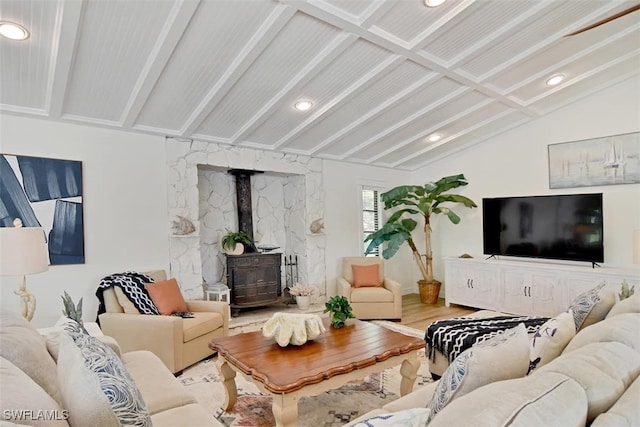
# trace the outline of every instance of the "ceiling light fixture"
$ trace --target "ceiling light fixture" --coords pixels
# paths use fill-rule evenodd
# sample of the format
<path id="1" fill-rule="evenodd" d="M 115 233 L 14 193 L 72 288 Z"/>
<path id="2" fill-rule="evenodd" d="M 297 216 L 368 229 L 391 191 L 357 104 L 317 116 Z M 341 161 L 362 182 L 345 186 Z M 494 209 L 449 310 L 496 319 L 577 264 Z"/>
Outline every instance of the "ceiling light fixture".
<path id="1" fill-rule="evenodd" d="M 433 134 L 428 137 L 428 141 L 431 142 L 435 142 L 439 141 L 442 137 L 440 134 L 434 133 L 436 134 Z"/>
<path id="2" fill-rule="evenodd" d="M 26 40 L 29 36 L 29 32 L 22 26 L 18 24 L 12 22 L 4 21 L 0 21 L 0 35 L 13 40 Z"/>
<path id="3" fill-rule="evenodd" d="M 566 76 L 563 74 L 558 74 L 552 76 L 546 80 L 546 85 L 550 86 L 554 86 L 559 84 L 564 80 Z"/>
<path id="4" fill-rule="evenodd" d="M 313 104 L 311 101 L 303 100 L 295 103 L 294 106 L 297 110 L 302 111 L 306 111 L 310 109 L 313 105 Z"/>
<path id="5" fill-rule="evenodd" d="M 424 2 L 425 6 L 430 7 L 437 7 L 443 4 L 446 0 L 424 0 Z"/>

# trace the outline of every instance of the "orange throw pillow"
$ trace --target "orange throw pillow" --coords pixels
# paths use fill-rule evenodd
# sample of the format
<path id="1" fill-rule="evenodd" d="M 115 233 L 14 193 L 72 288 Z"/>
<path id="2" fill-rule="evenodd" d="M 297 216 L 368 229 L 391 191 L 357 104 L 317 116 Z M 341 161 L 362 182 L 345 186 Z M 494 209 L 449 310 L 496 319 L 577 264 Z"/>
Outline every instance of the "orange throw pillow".
<path id="1" fill-rule="evenodd" d="M 145 286 L 153 302 L 156 306 L 161 315 L 169 315 L 178 312 L 187 312 L 188 308 L 175 278 L 169 279 L 169 280 L 152 283 L 146 283 Z"/>
<path id="2" fill-rule="evenodd" d="M 381 286 L 379 278 L 379 264 L 365 265 L 352 265 L 352 270 L 354 281 L 354 287 L 358 288 L 361 287 L 377 287 Z"/>

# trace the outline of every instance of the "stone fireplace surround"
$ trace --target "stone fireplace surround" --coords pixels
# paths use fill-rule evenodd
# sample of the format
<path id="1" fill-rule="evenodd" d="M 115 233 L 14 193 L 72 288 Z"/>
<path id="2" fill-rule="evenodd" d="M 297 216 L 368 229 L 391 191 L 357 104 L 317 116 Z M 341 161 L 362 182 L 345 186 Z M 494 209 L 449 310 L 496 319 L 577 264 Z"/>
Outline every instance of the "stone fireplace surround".
<path id="1" fill-rule="evenodd" d="M 322 185 L 322 161 L 305 156 L 283 154 L 197 141 L 188 141 L 166 138 L 168 174 L 168 195 L 170 266 L 170 274 L 177 279 L 186 299 L 203 299 L 203 278 L 209 285 L 224 280 L 224 256 L 221 251 L 220 242 L 227 229 L 238 231 L 238 224 L 234 177 L 226 172 L 230 169 L 256 170 L 264 172 L 251 178 L 254 238 L 257 243 L 271 229 L 280 247 L 277 251 L 287 255 L 299 255 L 299 282 L 316 285 L 322 295 L 326 295 L 325 247 L 324 234 L 312 234 L 309 227 L 312 222 L 324 216 L 324 195 Z M 195 225 L 196 231 L 190 235 L 182 236 L 174 234 L 171 225 L 179 216 L 187 217 Z M 283 267 L 283 285 L 285 280 Z"/>

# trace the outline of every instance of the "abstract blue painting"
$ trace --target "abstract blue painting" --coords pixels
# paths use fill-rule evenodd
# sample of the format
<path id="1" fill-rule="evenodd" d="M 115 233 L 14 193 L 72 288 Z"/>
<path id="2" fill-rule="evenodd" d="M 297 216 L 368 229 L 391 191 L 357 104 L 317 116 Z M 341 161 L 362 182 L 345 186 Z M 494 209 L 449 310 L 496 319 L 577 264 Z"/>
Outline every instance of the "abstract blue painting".
<path id="1" fill-rule="evenodd" d="M 47 235 L 50 265 L 84 264 L 82 169 L 82 161 L 77 161 L 2 154 L 0 158 L 0 227 L 12 227 L 15 218 L 20 218 L 25 227 L 43 227 Z"/>

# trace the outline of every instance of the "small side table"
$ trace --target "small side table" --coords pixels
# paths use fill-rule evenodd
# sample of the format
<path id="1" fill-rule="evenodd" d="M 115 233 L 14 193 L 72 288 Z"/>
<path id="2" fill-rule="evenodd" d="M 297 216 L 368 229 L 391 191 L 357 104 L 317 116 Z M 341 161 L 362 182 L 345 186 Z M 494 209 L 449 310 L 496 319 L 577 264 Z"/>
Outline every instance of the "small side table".
<path id="1" fill-rule="evenodd" d="M 207 296 L 207 300 L 212 301 L 222 301 L 230 303 L 230 289 L 226 288 L 227 289 L 204 289 Z"/>
<path id="2" fill-rule="evenodd" d="M 210 287 L 205 288 L 206 297 L 208 301 L 216 301 L 225 302 L 230 305 L 230 289 L 226 285 L 222 284 L 217 284 Z M 229 320 L 231 320 L 231 313 L 229 310 Z"/>

